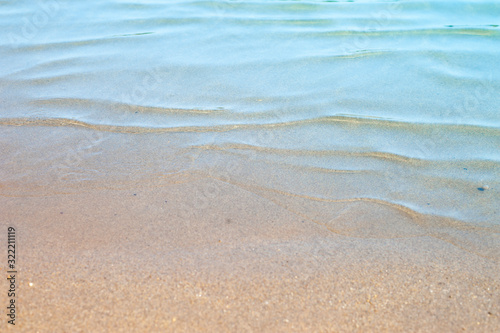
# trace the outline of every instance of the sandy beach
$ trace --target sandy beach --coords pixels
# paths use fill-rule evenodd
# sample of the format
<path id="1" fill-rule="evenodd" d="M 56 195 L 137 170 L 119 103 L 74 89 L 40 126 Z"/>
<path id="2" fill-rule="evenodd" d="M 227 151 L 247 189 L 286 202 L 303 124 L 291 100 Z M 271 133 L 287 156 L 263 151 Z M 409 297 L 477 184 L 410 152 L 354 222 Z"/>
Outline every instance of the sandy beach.
<path id="1" fill-rule="evenodd" d="M 426 332 L 460 331 L 491 332 L 500 326 L 499 267 L 496 261 L 479 257 L 434 237 L 406 237 L 382 239 L 347 237 L 333 233 L 325 227 L 305 219 L 252 193 L 222 183 L 220 195 L 209 200 L 208 205 L 188 216 L 178 208 L 207 179 L 194 182 L 139 191 L 90 189 L 80 193 L 26 198 L 2 197 L 2 230 L 13 224 L 17 230 L 19 278 L 18 322 L 12 329 L 24 332 L 191 332 L 195 331 L 228 332 L 274 332 L 403 331 Z M 6 303 L 6 294 L 2 292 L 2 304 Z"/>

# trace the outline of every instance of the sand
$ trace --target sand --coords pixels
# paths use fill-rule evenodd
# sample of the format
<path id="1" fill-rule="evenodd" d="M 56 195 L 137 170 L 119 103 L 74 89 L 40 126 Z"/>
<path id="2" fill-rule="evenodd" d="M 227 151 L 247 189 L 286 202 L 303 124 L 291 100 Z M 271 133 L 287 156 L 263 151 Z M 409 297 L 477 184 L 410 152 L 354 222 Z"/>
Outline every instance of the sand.
<path id="1" fill-rule="evenodd" d="M 400 331 L 425 332 L 462 331 L 493 332 L 500 328 L 500 281 L 498 261 L 471 253 L 439 238 L 429 236 L 390 238 L 352 237 L 334 233 L 325 226 L 304 218 L 256 194 L 226 183 L 219 183 L 220 191 L 202 204 L 194 204 L 196 188 L 207 186 L 208 179 L 167 186 L 125 189 L 86 188 L 76 193 L 26 197 L 1 197 L 1 227 L 15 226 L 17 231 L 18 259 L 18 311 L 15 329 L 3 319 L 1 330 L 27 332 L 277 332 Z M 7 305 L 7 294 L 1 291 L 0 302 Z M 0 234 L 5 245 L 6 231 Z"/>

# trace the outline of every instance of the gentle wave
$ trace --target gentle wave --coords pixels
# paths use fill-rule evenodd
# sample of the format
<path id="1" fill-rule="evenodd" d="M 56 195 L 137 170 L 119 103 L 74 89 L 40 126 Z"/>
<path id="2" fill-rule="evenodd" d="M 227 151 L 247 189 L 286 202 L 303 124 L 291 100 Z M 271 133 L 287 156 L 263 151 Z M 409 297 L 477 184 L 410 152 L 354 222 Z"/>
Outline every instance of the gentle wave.
<path id="1" fill-rule="evenodd" d="M 263 186 L 251 185 L 219 178 L 214 178 L 219 181 L 228 183 L 247 190 L 273 202 L 277 205 L 315 223 L 322 225 L 332 232 L 341 235 L 362 238 L 390 238 L 430 236 L 451 244 L 467 252 L 496 261 L 500 259 L 500 246 L 496 234 L 500 234 L 500 226 L 483 225 L 472 225 L 466 222 L 446 217 L 437 218 L 433 215 L 427 215 L 410 208 L 403 203 L 390 201 L 377 198 L 359 197 L 333 200 L 319 197 L 307 196 Z M 328 204 L 335 213 L 329 219 L 313 217 L 311 213 L 305 212 L 302 206 L 304 199 L 308 202 L 316 202 L 323 205 L 313 207 L 325 209 L 324 204 Z M 348 214 L 350 209 L 356 211 L 357 218 L 353 221 L 352 215 Z M 372 221 L 383 221 L 387 222 L 374 226 Z M 330 205 L 340 205 L 344 206 L 339 210 Z M 366 217 L 362 211 L 366 211 Z M 338 221 L 343 219 L 348 221 Z"/>
<path id="2" fill-rule="evenodd" d="M 270 153 L 291 156 L 289 155 L 312 156 L 339 156 L 362 157 L 367 157 L 392 161 L 402 162 L 417 166 L 423 166 L 429 162 L 434 162 L 447 161 L 444 159 L 429 159 L 412 157 L 388 152 L 378 151 L 365 151 L 345 150 L 313 150 L 309 149 L 305 150 L 301 149 L 289 149 L 255 146 L 244 144 L 225 144 L 223 145 L 212 145 L 192 146 L 193 149 L 214 150 L 220 151 L 241 150 L 249 150 L 261 153 Z M 461 159 L 453 158 L 452 160 L 457 163 L 461 161 L 474 162 L 480 162 L 485 163 L 492 168 L 497 166 L 499 160 L 495 159 L 489 159 L 485 158 L 479 159 Z"/>
<path id="3" fill-rule="evenodd" d="M 460 132 L 478 133 L 500 139 L 500 127 L 493 124 L 479 126 L 467 124 L 423 122 L 407 122 L 396 120 L 385 119 L 378 117 L 343 115 L 285 121 L 274 121 L 260 122 L 258 115 L 244 115 L 231 113 L 224 110 L 208 110 L 147 107 L 117 103 L 82 100 L 77 101 L 72 100 L 66 105 L 82 107 L 100 105 L 105 105 L 129 113 L 138 113 L 183 114 L 194 114 L 214 116 L 219 115 L 228 120 L 234 120 L 246 118 L 247 123 L 233 123 L 210 126 L 194 126 L 164 127 L 156 125 L 138 126 L 102 124 L 65 118 L 49 118 L 35 117 L 13 118 L 0 118 L 0 125 L 31 126 L 78 126 L 91 128 L 97 130 L 128 133 L 133 132 L 193 131 L 206 132 L 228 131 L 238 129 L 252 128 L 261 129 L 283 127 L 293 127 L 310 124 L 347 123 L 373 127 L 394 129 L 405 127 L 412 131 L 421 132 L 430 128 L 438 130 Z M 55 103 L 64 105 L 64 99 L 47 101 L 37 101 L 36 105 L 50 104 Z"/>

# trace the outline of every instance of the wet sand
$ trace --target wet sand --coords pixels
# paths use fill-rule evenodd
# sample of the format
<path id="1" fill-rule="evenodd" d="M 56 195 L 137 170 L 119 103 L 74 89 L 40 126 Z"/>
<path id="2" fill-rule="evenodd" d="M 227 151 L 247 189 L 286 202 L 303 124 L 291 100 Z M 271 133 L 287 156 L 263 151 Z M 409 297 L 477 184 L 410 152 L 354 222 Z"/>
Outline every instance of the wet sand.
<path id="1" fill-rule="evenodd" d="M 27 197 L 1 197 L 2 229 L 13 224 L 17 231 L 19 278 L 18 323 L 14 329 L 24 332 L 155 332 L 173 331 L 250 332 L 420 331 L 425 332 L 462 331 L 493 332 L 500 327 L 500 290 L 499 263 L 493 259 L 481 257 L 435 237 L 363 238 L 335 234 L 325 226 L 304 218 L 262 197 L 226 183 L 221 183 L 218 195 L 207 198 L 207 203 L 191 211 L 180 209 L 194 199 L 196 188 L 207 186 L 207 178 L 187 183 L 133 190 L 85 189 L 77 193 Z M 7 304 L 6 294 L 2 292 L 0 302 Z"/>

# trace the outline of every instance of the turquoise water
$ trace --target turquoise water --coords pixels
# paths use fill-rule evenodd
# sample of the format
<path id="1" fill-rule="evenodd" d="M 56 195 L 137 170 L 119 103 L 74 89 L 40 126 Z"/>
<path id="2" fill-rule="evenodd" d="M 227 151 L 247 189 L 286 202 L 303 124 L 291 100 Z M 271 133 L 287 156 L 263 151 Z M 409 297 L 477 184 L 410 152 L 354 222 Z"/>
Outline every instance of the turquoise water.
<path id="1" fill-rule="evenodd" d="M 373 200 L 417 213 L 448 217 L 467 225 L 489 228 L 484 236 L 498 251 L 500 168 L 500 2 L 492 1 L 67 1 L 0 1 L 0 121 L 3 150 L 1 173 L 4 195 L 31 195 L 38 184 L 48 194 L 51 187 L 68 190 L 98 183 L 109 187 L 128 186 L 163 177 L 209 177 L 272 197 L 277 194 L 316 202 L 338 202 L 351 200 Z M 295 210 L 302 211 L 307 204 L 294 203 Z M 332 217 L 315 217 L 328 224 Z"/>

